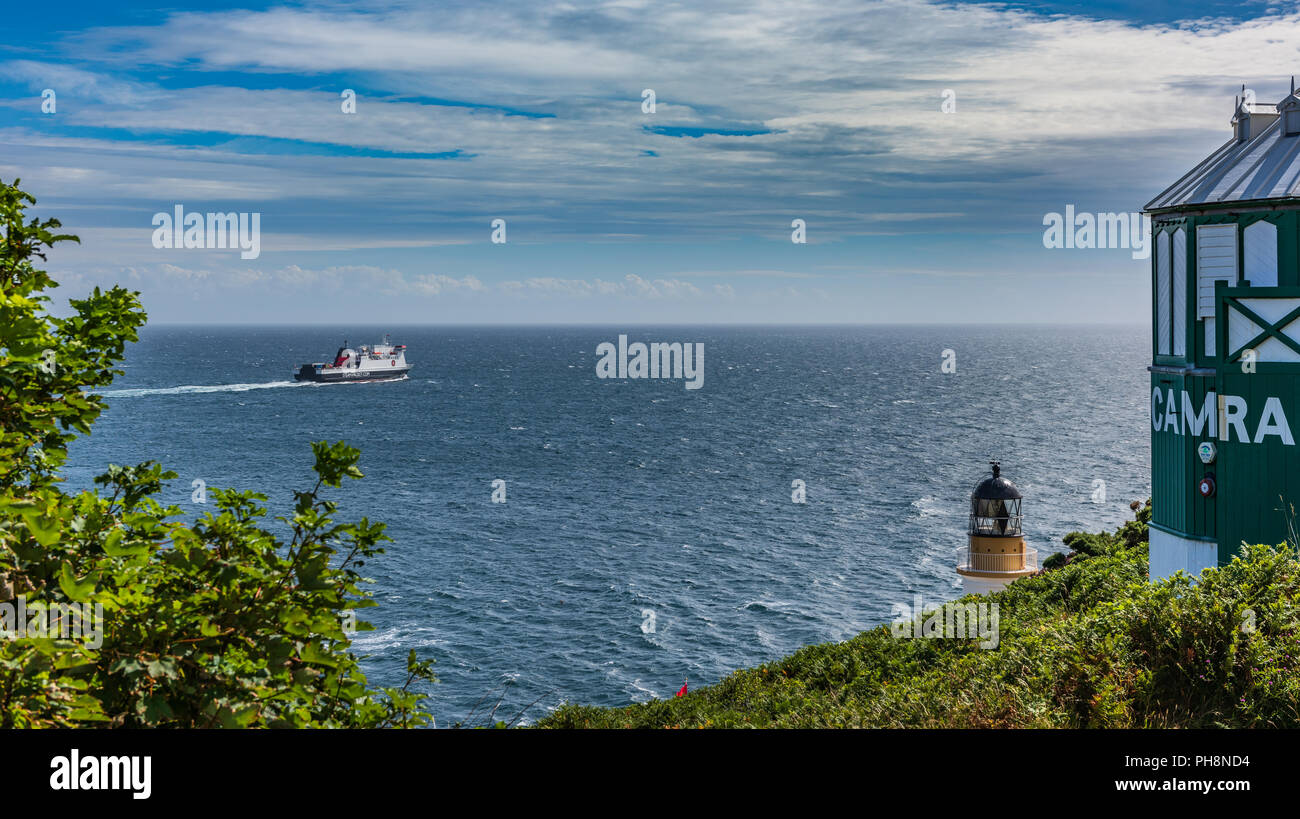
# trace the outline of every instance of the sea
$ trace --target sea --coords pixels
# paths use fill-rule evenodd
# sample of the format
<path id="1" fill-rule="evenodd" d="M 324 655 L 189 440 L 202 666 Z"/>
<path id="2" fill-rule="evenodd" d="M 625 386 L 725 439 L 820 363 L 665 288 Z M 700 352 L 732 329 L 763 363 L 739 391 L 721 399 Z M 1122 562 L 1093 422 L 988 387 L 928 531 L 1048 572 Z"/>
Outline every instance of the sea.
<path id="1" fill-rule="evenodd" d="M 895 618 L 900 604 L 943 602 L 962 594 L 955 568 L 965 534 L 970 493 L 995 458 L 1022 493 L 1026 539 L 1045 559 L 1070 531 L 1111 529 L 1133 518 L 1130 503 L 1150 496 L 1147 372 L 1150 329 L 1144 326 L 346 326 L 174 326 L 147 326 L 125 355 L 124 376 L 100 392 L 110 406 L 88 435 L 74 443 L 65 473 L 69 490 L 88 488 L 107 465 L 155 460 L 179 474 L 159 498 L 199 517 L 212 505 L 194 502 L 194 484 L 263 491 L 272 516 L 291 514 L 293 491 L 312 486 L 310 441 L 343 440 L 361 449 L 364 478 L 330 491 L 342 520 L 383 520 L 393 541 L 366 569 L 378 607 L 363 611 L 374 630 L 357 633 L 354 646 L 373 685 L 401 684 L 408 650 L 434 659 L 439 682 L 426 689 L 438 725 L 532 724 L 563 702 L 619 707 L 714 683 L 733 671 L 782 657 L 808 644 L 844 640 Z M 686 389 L 686 379 L 600 379 L 598 346 L 627 341 L 703 344 L 705 373 L 698 389 Z M 290 375 L 300 363 L 330 360 L 341 343 L 378 343 L 386 332 L 408 348 L 409 378 L 379 383 L 299 384 Z"/>

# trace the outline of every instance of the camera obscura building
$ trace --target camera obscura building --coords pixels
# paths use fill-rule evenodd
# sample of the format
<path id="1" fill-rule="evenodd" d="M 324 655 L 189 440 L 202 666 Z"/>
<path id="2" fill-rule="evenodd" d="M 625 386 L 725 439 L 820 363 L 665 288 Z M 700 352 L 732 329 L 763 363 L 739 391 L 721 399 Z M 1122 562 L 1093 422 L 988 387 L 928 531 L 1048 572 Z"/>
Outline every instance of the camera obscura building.
<path id="1" fill-rule="evenodd" d="M 1287 540 L 1296 507 L 1300 509 L 1300 456 L 1293 425 L 1300 417 L 1300 100 L 1292 82 L 1292 93 L 1275 105 L 1238 100 L 1231 120 L 1232 138 L 1145 206 L 1152 221 L 1153 332 L 1150 383 L 1153 512 L 1150 529 L 1150 576 L 1153 581 L 1183 570 L 1191 574 L 1230 561 L 1244 543 L 1279 543 Z"/>

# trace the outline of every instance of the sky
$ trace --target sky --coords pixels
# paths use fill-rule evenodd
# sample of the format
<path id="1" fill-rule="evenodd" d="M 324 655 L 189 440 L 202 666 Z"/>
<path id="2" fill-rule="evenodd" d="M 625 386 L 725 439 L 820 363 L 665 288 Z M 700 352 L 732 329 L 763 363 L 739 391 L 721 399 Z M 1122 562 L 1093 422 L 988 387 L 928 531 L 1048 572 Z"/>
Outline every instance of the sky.
<path id="1" fill-rule="evenodd" d="M 117 282 L 140 292 L 152 322 L 363 323 L 613 323 L 1149 322 L 1149 263 L 1126 248 L 1044 248 L 1044 219 L 1050 213 L 1133 213 L 1229 138 L 1234 95 L 1245 85 L 1262 102 L 1282 99 L 1299 64 L 1295 2 L 935 3 L 924 0 L 673 2 L 306 2 L 74 3 L 7 7 L 0 39 L 0 180 L 21 182 L 82 244 L 58 246 L 48 261 L 62 301 Z M 259 251 L 254 259 L 236 249 L 155 246 L 157 218 L 183 212 L 258 214 Z M 504 242 L 492 240 L 497 219 L 505 221 Z M 805 242 L 791 241 L 801 219 Z"/>

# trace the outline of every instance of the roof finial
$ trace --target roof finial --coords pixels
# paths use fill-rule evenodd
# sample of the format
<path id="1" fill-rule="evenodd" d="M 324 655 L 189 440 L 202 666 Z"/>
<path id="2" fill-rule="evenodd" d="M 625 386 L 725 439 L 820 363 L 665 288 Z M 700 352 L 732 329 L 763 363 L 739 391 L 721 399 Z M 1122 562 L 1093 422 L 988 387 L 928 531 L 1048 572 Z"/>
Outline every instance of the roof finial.
<path id="1" fill-rule="evenodd" d="M 1291 94 L 1294 95 L 1295 93 L 1295 75 L 1291 75 Z"/>

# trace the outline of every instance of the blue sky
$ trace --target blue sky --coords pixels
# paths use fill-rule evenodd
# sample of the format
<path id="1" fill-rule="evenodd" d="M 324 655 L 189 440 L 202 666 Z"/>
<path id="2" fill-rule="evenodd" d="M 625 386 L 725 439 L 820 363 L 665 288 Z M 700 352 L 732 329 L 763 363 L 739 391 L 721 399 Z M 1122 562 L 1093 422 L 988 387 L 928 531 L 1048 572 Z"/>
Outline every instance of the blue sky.
<path id="1" fill-rule="evenodd" d="M 153 321 L 354 322 L 1139 322 L 1149 320 L 1148 264 L 1123 249 L 1044 249 L 1043 216 L 1051 212 L 1132 212 L 1228 138 L 1233 95 L 1245 84 L 1264 102 L 1280 99 L 1297 67 L 1296 3 L 930 3 L 922 0 L 658 3 L 617 0 L 592 3 L 69 3 L 8 8 L 0 51 L 0 179 L 16 178 L 84 241 L 50 255 L 64 298 L 116 281 L 141 291 Z M 181 204 L 188 212 L 259 212 L 262 253 L 252 260 L 228 250 L 154 248 L 152 218 Z M 506 219 L 507 243 L 491 243 L 491 220 Z M 789 241 L 794 218 L 807 224 L 807 244 Z M 341 111 L 341 90 L 357 92 L 356 114 Z M 55 90 L 57 110 L 42 113 L 42 90 Z M 656 110 L 642 112 L 642 89 L 655 89 Z M 941 111 L 946 88 L 955 92 L 956 112 Z"/>

